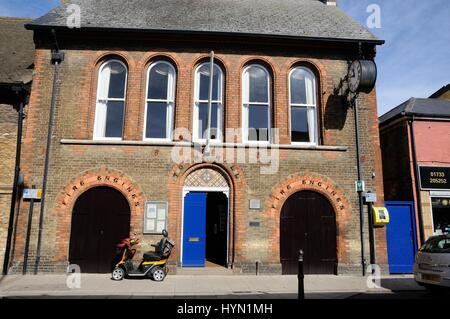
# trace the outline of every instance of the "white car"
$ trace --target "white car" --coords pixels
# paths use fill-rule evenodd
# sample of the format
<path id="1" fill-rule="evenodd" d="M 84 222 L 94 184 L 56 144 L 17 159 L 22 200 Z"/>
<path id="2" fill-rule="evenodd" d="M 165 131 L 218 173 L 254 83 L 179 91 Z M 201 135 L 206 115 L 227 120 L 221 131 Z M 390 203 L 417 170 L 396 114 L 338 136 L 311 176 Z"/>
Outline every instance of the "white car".
<path id="1" fill-rule="evenodd" d="M 450 287 L 450 234 L 442 235 L 430 237 L 421 248 L 417 254 L 414 266 L 414 276 L 417 283 L 429 289 L 433 289 L 437 287 Z"/>

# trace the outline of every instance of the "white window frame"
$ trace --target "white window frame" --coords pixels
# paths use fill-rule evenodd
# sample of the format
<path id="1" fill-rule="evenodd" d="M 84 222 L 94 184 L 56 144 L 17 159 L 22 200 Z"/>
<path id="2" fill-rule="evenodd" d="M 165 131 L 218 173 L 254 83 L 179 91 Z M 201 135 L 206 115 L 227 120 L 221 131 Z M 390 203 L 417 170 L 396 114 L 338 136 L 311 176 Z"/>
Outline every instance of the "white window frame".
<path id="1" fill-rule="evenodd" d="M 119 141 L 123 140 L 123 133 L 125 126 L 126 105 L 126 101 L 128 80 L 128 68 L 125 63 L 117 59 L 112 59 L 104 62 L 99 69 L 98 74 L 98 79 L 96 101 L 96 105 L 94 125 L 93 139 L 96 140 Z M 120 63 L 125 69 L 126 73 L 125 77 L 124 98 L 110 98 L 108 97 L 104 98 L 100 98 L 100 88 L 102 84 L 104 84 L 105 79 L 102 78 L 102 73 L 104 69 L 109 64 L 115 62 Z M 124 112 L 122 128 L 122 137 L 105 137 L 106 121 L 106 113 L 104 113 L 105 118 L 100 119 L 101 114 L 100 110 L 100 104 L 106 104 L 110 101 L 118 101 L 123 102 L 124 106 Z M 100 130 L 104 131 L 100 134 Z M 102 123 L 99 122 L 102 121 Z"/>
<path id="2" fill-rule="evenodd" d="M 293 145 L 315 146 L 318 145 L 318 138 L 319 134 L 318 125 L 317 98 L 317 78 L 313 71 L 306 67 L 301 66 L 293 68 L 289 73 L 288 77 L 289 89 L 288 87 L 289 100 L 289 133 L 292 146 Z M 291 93 L 292 83 L 292 73 L 299 69 L 301 69 L 312 75 L 314 80 L 312 90 L 313 90 L 312 94 L 314 100 L 314 104 L 308 104 L 292 103 L 292 97 Z M 307 114 L 310 142 L 298 142 L 292 141 L 292 124 L 291 113 L 292 107 L 295 107 L 307 109 Z M 307 95 L 309 93 L 305 91 Z"/>
<path id="3" fill-rule="evenodd" d="M 195 71 L 194 92 L 193 120 L 193 131 L 192 133 L 193 141 L 199 143 L 206 143 L 206 139 L 198 136 L 199 125 L 198 121 L 199 111 L 199 103 L 208 103 L 208 100 L 199 100 L 200 90 L 200 76 L 199 69 L 205 65 L 209 65 L 211 62 L 204 62 L 197 67 Z M 224 77 L 224 73 L 221 67 L 216 63 L 214 63 L 214 67 L 217 67 L 220 72 L 220 79 L 218 96 L 218 100 L 212 100 L 212 104 L 218 104 L 217 133 L 218 133 L 215 139 L 210 139 L 210 143 L 218 143 L 222 142 L 223 138 L 223 109 Z"/>
<path id="4" fill-rule="evenodd" d="M 165 141 L 169 142 L 173 140 L 174 113 L 175 105 L 176 81 L 176 71 L 173 65 L 165 60 L 159 60 L 152 63 L 149 67 L 147 71 L 146 93 L 145 104 L 144 118 L 144 122 L 143 141 Z M 165 102 L 167 106 L 166 121 L 166 138 L 146 138 L 147 121 L 147 117 L 148 103 L 151 102 Z M 169 66 L 172 72 L 168 76 L 167 95 L 167 99 L 149 99 L 148 95 L 149 91 L 150 77 L 150 72 L 152 68 L 159 64 L 165 64 Z"/>
<path id="5" fill-rule="evenodd" d="M 271 117 L 272 100 L 271 87 L 271 76 L 267 69 L 263 65 L 259 64 L 251 64 L 244 69 L 242 73 L 242 133 L 243 143 L 251 145 L 259 145 L 270 144 L 272 140 Z M 256 105 L 267 106 L 268 118 L 268 141 L 254 141 L 248 139 L 249 135 L 249 105 Z M 248 70 L 253 67 L 257 67 L 261 69 L 265 72 L 267 81 L 268 83 L 267 87 L 268 91 L 268 99 L 267 103 L 259 102 L 249 102 L 249 90 L 250 86 Z"/>

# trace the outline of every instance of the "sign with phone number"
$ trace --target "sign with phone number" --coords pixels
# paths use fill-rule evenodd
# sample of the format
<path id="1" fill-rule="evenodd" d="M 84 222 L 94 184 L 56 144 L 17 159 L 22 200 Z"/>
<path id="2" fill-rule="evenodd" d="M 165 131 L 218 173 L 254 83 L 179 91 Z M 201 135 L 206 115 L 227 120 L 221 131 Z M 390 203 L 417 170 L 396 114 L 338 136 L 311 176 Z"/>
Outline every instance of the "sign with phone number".
<path id="1" fill-rule="evenodd" d="M 450 167 L 432 167 L 420 166 L 419 168 L 420 178 L 420 186 L 422 190 L 450 190 Z"/>

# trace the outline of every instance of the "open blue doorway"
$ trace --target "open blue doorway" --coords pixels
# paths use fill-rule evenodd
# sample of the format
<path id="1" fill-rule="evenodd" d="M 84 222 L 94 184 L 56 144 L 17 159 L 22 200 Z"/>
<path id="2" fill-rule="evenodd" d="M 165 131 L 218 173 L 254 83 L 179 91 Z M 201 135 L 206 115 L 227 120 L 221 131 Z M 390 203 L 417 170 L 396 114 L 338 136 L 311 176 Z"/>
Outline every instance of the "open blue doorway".
<path id="1" fill-rule="evenodd" d="M 205 267 L 206 263 L 220 266 L 227 267 L 228 263 L 228 198 L 223 192 L 188 192 L 184 198 L 183 221 L 182 252 L 182 267 Z"/>

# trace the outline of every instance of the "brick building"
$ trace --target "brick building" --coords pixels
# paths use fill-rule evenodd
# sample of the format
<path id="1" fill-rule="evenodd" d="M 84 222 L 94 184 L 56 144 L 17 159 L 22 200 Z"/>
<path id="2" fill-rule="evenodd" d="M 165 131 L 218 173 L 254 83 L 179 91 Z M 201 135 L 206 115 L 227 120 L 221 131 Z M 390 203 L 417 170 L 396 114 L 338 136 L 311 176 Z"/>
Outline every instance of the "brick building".
<path id="1" fill-rule="evenodd" d="M 21 98 L 19 92 L 25 87 L 27 90 L 31 84 L 33 68 L 34 50 L 34 46 L 32 37 L 33 33 L 25 29 L 24 25 L 32 20 L 26 19 L 10 18 L 0 17 L 0 55 L 2 59 L 0 62 L 0 261 L 3 266 L 4 255 L 8 231 L 13 185 L 18 127 L 18 108 Z"/>
<path id="2" fill-rule="evenodd" d="M 410 201 L 414 203 L 414 217 L 413 224 L 417 225 L 414 235 L 407 232 L 408 237 L 414 236 L 414 240 L 420 248 L 420 243 L 431 236 L 450 230 L 450 137 L 450 101 L 446 96 L 449 85 L 432 94 L 432 98 L 412 98 L 393 109 L 380 117 L 380 137 L 382 149 L 385 196 L 386 201 Z"/>
<path id="3" fill-rule="evenodd" d="M 40 255 L 39 271 L 64 272 L 69 263 L 80 265 L 83 272 L 108 272 L 115 242 L 131 233 L 143 238 L 143 251 L 159 238 L 158 232 L 165 227 L 176 244 L 171 266 L 223 266 L 238 272 L 253 271 L 257 261 L 261 272 L 294 273 L 297 249 L 304 248 L 308 273 L 347 273 L 361 270 L 361 249 L 358 195 L 355 191 L 356 169 L 355 122 L 340 84 L 348 69 L 348 63 L 364 55 L 368 59 L 375 58 L 375 47 L 383 43 L 337 8 L 334 1 L 301 0 L 213 1 L 113 1 L 74 1 L 81 10 L 81 29 L 67 28 L 68 12 L 77 12 L 63 5 L 29 24 L 27 28 L 34 31 L 36 48 L 35 71 L 23 156 L 25 186 L 41 186 L 44 167 L 47 129 L 52 93 L 53 67 L 50 62 L 55 40 L 50 31 L 54 28 L 59 48 L 65 55 L 57 85 L 55 122 L 51 147 L 44 215 L 34 214 L 29 248 L 26 243 L 29 202 L 21 203 L 12 269 L 21 272 L 26 247 L 30 264 Z M 367 189 L 378 193 L 378 205 L 384 205 L 377 117 L 376 92 L 358 96 L 363 174 Z M 204 157 L 205 135 L 211 50 L 214 56 L 210 145 L 212 156 Z M 378 264 L 386 265 L 385 231 L 378 228 L 376 235 Z M 43 223 L 41 252 L 35 250 L 41 216 Z M 33 210 L 39 212 L 39 202 Z"/>

